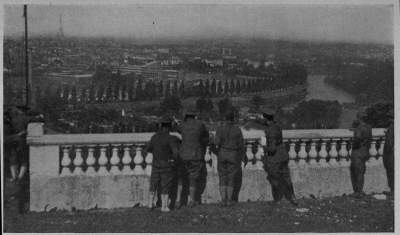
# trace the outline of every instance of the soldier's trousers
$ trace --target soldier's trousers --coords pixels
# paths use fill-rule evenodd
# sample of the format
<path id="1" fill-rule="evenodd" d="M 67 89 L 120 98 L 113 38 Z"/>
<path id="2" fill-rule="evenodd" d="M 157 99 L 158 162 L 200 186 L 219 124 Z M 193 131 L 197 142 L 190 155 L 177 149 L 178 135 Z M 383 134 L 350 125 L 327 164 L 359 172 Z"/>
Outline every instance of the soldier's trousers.
<path id="1" fill-rule="evenodd" d="M 393 191 L 394 193 L 394 153 L 392 152 L 390 153 L 385 153 L 383 157 L 383 160 L 384 166 L 386 170 L 388 185 L 392 193 Z"/>
<path id="2" fill-rule="evenodd" d="M 352 151 L 350 170 L 351 175 L 351 179 L 353 190 L 356 193 L 361 193 L 363 192 L 364 182 L 364 176 L 366 169 L 366 162 L 368 158 L 368 154 L 369 154 L 367 149 L 362 148 L 360 149 L 356 149 Z"/>
<path id="3" fill-rule="evenodd" d="M 218 160 L 217 169 L 218 167 L 219 182 L 220 186 L 224 186 L 233 187 L 235 186 L 235 182 L 238 175 L 241 170 L 240 152 L 236 151 L 228 150 L 221 149 L 219 153 Z"/>
<path id="4" fill-rule="evenodd" d="M 288 161 L 280 162 L 275 162 L 265 161 L 264 168 L 268 175 L 267 178 L 271 185 L 273 198 L 276 202 L 277 201 L 281 200 L 284 195 L 288 200 L 292 200 L 294 197 L 294 191 L 292 182 L 290 176 L 290 171 L 288 165 Z"/>

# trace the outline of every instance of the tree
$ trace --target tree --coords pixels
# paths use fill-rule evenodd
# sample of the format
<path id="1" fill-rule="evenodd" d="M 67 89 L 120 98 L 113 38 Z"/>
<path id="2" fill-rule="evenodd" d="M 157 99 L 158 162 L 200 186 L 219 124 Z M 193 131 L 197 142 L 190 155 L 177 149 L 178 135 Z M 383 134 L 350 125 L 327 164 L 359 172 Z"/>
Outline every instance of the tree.
<path id="1" fill-rule="evenodd" d="M 185 98 L 185 94 L 186 96 L 185 91 L 184 81 L 181 81 L 179 89 L 180 96 L 181 98 Z"/>
<path id="2" fill-rule="evenodd" d="M 389 113 L 394 107 L 393 108 L 393 103 L 387 102 L 383 103 L 377 103 L 370 106 L 366 109 L 366 114 L 367 114 L 364 120 L 364 121 L 370 125 L 374 128 L 387 128 L 391 122 L 391 120 L 388 115 L 389 115 Z"/>
<path id="3" fill-rule="evenodd" d="M 111 101 L 113 98 L 113 92 L 111 84 L 109 83 L 106 90 L 106 99 L 107 101 Z"/>
<path id="4" fill-rule="evenodd" d="M 235 84 L 235 83 L 234 79 L 231 79 L 230 89 L 229 90 L 231 94 L 235 93 L 236 90 L 234 89 L 236 89 Z"/>
<path id="5" fill-rule="evenodd" d="M 90 103 L 94 103 L 95 101 L 95 89 L 93 85 L 92 84 L 89 88 L 89 95 L 88 99 Z"/>
<path id="6" fill-rule="evenodd" d="M 211 87 L 211 97 L 215 97 L 216 95 L 217 83 L 215 77 L 212 81 L 211 85 L 210 89 Z"/>
<path id="7" fill-rule="evenodd" d="M 219 96 L 223 95 L 223 91 L 222 84 L 221 80 L 219 80 L 217 86 L 217 93 L 215 93 Z"/>
<path id="8" fill-rule="evenodd" d="M 176 80 L 175 79 L 173 85 L 172 89 L 172 93 L 173 95 L 177 95 L 178 96 L 179 95 L 178 90 L 178 81 Z"/>
<path id="9" fill-rule="evenodd" d="M 171 82 L 168 80 L 166 84 L 165 95 L 165 97 L 169 97 L 171 94 Z"/>
<path id="10" fill-rule="evenodd" d="M 203 82 L 201 79 L 197 88 L 197 96 L 201 96 L 205 95 L 205 91 L 204 87 Z"/>
<path id="11" fill-rule="evenodd" d="M 180 98 L 174 95 L 173 95 L 165 98 L 160 104 L 160 109 L 161 113 L 166 113 L 170 115 L 177 115 L 181 109 L 182 107 L 181 101 Z"/>
<path id="12" fill-rule="evenodd" d="M 252 105 L 253 105 L 255 110 L 259 110 L 259 107 L 263 105 L 265 102 L 264 98 L 258 95 L 256 95 L 252 97 L 251 101 L 250 101 Z"/>
<path id="13" fill-rule="evenodd" d="M 197 99 L 196 102 L 196 108 L 201 114 L 205 109 L 206 104 L 207 106 L 207 102 L 205 98 L 203 97 L 201 97 Z"/>
<path id="14" fill-rule="evenodd" d="M 158 90 L 158 95 L 161 97 L 163 97 L 164 93 L 163 81 L 161 80 L 159 81 Z"/>
<path id="15" fill-rule="evenodd" d="M 210 88 L 210 83 L 209 79 L 206 79 L 205 83 L 205 87 L 204 92 L 203 94 L 207 97 L 209 97 L 211 95 Z"/>
<path id="16" fill-rule="evenodd" d="M 136 87 L 136 100 L 143 100 L 143 94 L 142 83 L 142 79 L 139 79 L 137 84 Z"/>
<path id="17" fill-rule="evenodd" d="M 129 101 L 133 101 L 134 99 L 134 93 L 133 89 L 134 91 L 133 85 L 129 85 L 128 90 L 128 99 Z"/>
<path id="18" fill-rule="evenodd" d="M 223 91 L 224 89 L 224 94 L 228 94 L 230 89 L 229 88 L 229 84 L 227 78 L 225 81 L 224 87 Z"/>
<path id="19" fill-rule="evenodd" d="M 218 102 L 218 106 L 219 112 L 221 117 L 224 117 L 227 112 L 232 108 L 233 108 L 233 106 L 231 100 L 227 97 L 223 99 Z"/>

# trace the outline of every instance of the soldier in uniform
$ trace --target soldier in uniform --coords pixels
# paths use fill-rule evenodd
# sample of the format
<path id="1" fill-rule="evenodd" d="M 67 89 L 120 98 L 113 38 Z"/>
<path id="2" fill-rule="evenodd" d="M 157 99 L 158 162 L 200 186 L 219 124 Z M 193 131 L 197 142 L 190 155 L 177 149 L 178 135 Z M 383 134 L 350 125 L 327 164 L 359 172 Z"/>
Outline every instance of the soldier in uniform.
<path id="1" fill-rule="evenodd" d="M 18 196 L 18 209 L 19 213 L 24 213 L 26 203 L 29 202 L 29 171 L 28 173 L 29 165 L 29 147 L 26 141 L 28 123 L 32 121 L 42 121 L 42 116 L 30 110 L 30 108 L 25 106 L 12 106 L 7 112 L 8 114 L 4 120 L 6 129 L 4 142 L 6 149 L 6 156 L 9 160 L 11 176 L 11 181 L 16 183 L 18 188 L 17 198 Z"/>
<path id="2" fill-rule="evenodd" d="M 240 128 L 234 125 L 234 111 L 227 113 L 226 118 L 225 116 L 226 121 L 223 125 L 219 126 L 216 132 L 215 140 L 216 150 L 217 148 L 218 162 L 219 186 L 221 198 L 221 206 L 228 206 L 232 204 L 233 200 L 233 194 L 236 181 L 238 180 L 236 176 L 240 173 L 241 169 L 241 163 L 245 155 L 245 152 L 243 135 Z"/>
<path id="3" fill-rule="evenodd" d="M 263 116 L 266 122 L 265 136 L 266 138 L 266 146 L 264 146 L 264 150 L 265 154 L 263 161 L 264 161 L 264 168 L 268 175 L 267 178 L 271 185 L 272 190 L 273 198 L 275 202 L 279 202 L 283 196 L 292 204 L 296 206 L 298 205 L 295 198 L 294 191 L 290 176 L 290 171 L 288 165 L 289 157 L 288 152 L 283 144 L 282 130 L 280 126 L 274 121 L 274 112 L 271 110 L 266 110 L 263 112 Z"/>
<path id="4" fill-rule="evenodd" d="M 176 161 L 178 154 L 178 148 L 176 140 L 170 134 L 171 124 L 171 120 L 167 118 L 163 118 L 160 129 L 157 133 L 153 135 L 147 147 L 147 151 L 153 153 L 153 157 L 152 170 L 150 180 L 150 184 L 149 207 L 154 208 L 154 203 L 157 191 L 161 193 L 161 200 L 162 204 L 161 209 L 162 212 L 169 212 L 170 210 L 168 206 L 169 196 L 170 191 L 174 178 L 174 162 Z"/>
<path id="5" fill-rule="evenodd" d="M 202 183 L 202 180 L 206 174 L 206 168 L 204 158 L 205 153 L 209 140 L 209 133 L 206 127 L 201 121 L 196 119 L 196 113 L 190 111 L 185 114 L 184 122 L 179 126 L 178 131 L 182 136 L 182 144 L 180 148 L 180 157 L 182 160 L 184 166 L 188 173 L 189 183 L 189 198 L 188 205 L 192 207 L 201 202 L 196 196 L 202 193 L 200 188 Z"/>
<path id="6" fill-rule="evenodd" d="M 388 185 L 390 189 L 390 192 L 393 196 L 394 192 L 394 122 L 393 117 L 394 119 L 394 113 L 392 109 L 389 114 L 390 119 L 391 117 L 391 122 L 389 126 L 386 131 L 385 145 L 384 147 L 383 160 L 384 166 L 386 170 Z"/>
<path id="7" fill-rule="evenodd" d="M 369 157 L 369 148 L 370 140 L 372 136 L 372 129 L 369 125 L 364 122 L 364 119 L 366 115 L 364 112 L 358 112 L 357 115 L 357 120 L 353 124 L 353 138 L 351 158 L 351 162 L 350 169 L 352 186 L 354 191 L 354 196 L 358 198 L 363 196 L 364 176 L 366 169 L 366 162 Z"/>

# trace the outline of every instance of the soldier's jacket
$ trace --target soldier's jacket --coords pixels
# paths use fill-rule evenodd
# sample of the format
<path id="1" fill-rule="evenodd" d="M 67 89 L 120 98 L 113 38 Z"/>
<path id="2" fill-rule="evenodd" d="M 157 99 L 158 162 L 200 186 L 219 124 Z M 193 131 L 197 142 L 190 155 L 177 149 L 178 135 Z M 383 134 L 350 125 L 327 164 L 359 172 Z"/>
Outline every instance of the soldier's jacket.
<path id="1" fill-rule="evenodd" d="M 243 135 L 239 127 L 236 126 L 231 123 L 227 123 L 218 127 L 216 132 L 215 141 L 215 145 L 217 145 L 219 150 L 219 159 L 228 158 L 236 163 L 241 161 L 245 156 L 244 140 Z"/>
<path id="2" fill-rule="evenodd" d="M 8 145 L 16 147 L 17 146 L 21 146 L 26 145 L 26 138 L 27 134 L 26 132 L 28 123 L 31 121 L 31 117 L 28 116 L 24 114 L 19 115 L 19 116 L 11 118 L 6 118 L 8 119 L 3 121 L 7 126 L 7 133 L 4 133 L 5 137 L 5 141 Z"/>
<path id="3" fill-rule="evenodd" d="M 393 154 L 394 152 L 394 122 L 392 122 L 388 128 L 387 128 L 385 141 L 384 150 L 384 155 Z"/>
<path id="4" fill-rule="evenodd" d="M 180 149 L 180 157 L 184 160 L 203 160 L 206 148 L 209 141 L 209 133 L 206 127 L 201 121 L 197 120 L 188 120 L 180 125 L 178 128 L 178 132 L 182 135 L 182 141 Z"/>
<path id="5" fill-rule="evenodd" d="M 283 144 L 283 140 L 282 131 L 281 127 L 276 123 L 274 123 L 266 127 L 265 131 L 265 135 L 267 144 L 264 149 L 265 154 L 266 156 L 266 160 L 272 162 L 280 162 L 287 161 L 289 160 L 289 156 L 288 152 Z"/>
<path id="6" fill-rule="evenodd" d="M 158 132 L 153 135 L 147 147 L 147 151 L 153 153 L 153 160 L 152 165 L 156 168 L 168 168 L 173 167 L 173 163 L 169 161 L 173 160 L 173 161 L 177 160 L 178 150 L 178 144 L 174 136 L 173 136 L 168 133 Z"/>
<path id="7" fill-rule="evenodd" d="M 353 143 L 352 148 L 355 149 L 359 149 L 365 147 L 365 148 L 369 148 L 369 144 L 372 137 L 372 127 L 364 123 L 360 123 L 354 130 Z"/>

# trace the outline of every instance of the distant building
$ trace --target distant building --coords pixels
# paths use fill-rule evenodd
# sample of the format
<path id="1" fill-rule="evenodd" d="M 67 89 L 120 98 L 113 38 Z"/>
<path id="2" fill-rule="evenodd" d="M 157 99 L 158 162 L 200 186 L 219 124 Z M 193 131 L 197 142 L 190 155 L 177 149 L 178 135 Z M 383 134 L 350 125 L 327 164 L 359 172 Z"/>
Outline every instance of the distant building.
<path id="1" fill-rule="evenodd" d="M 183 79 L 183 72 L 176 70 L 172 70 L 156 68 L 140 66 L 130 65 L 121 65 L 123 66 L 115 67 L 113 68 L 113 72 L 118 72 L 123 75 L 134 73 L 135 75 L 139 75 L 143 77 L 144 79 L 157 81 L 164 80 L 179 80 Z"/>

